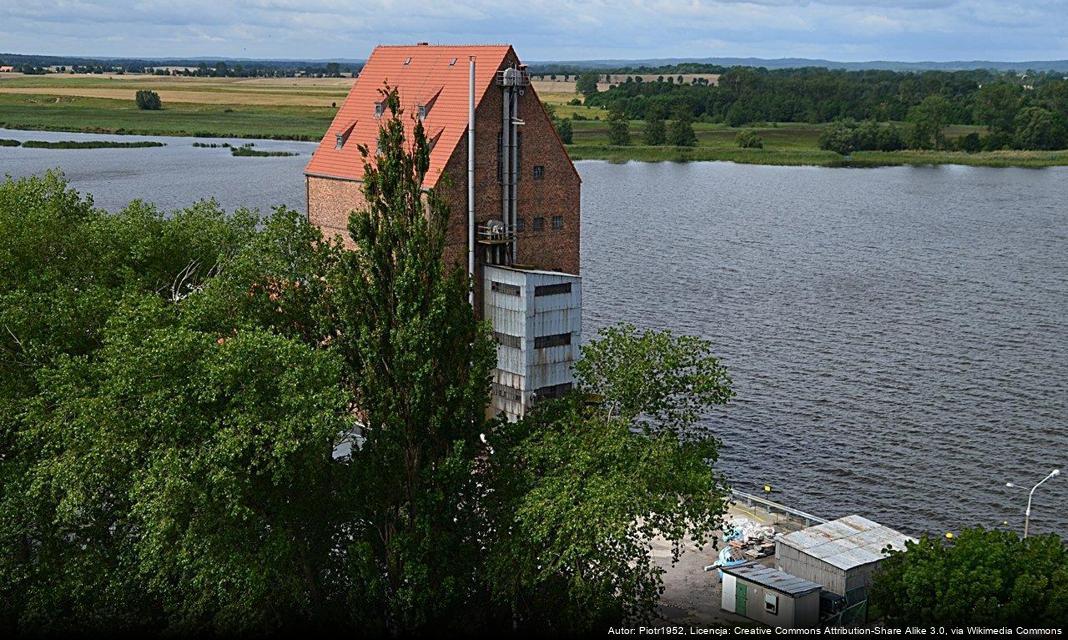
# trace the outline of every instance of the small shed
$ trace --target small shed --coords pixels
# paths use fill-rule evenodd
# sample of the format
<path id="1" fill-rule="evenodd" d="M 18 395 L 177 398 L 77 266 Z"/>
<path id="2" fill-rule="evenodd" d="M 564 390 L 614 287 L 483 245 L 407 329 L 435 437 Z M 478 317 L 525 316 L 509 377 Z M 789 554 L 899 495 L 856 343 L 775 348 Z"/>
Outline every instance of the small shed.
<path id="1" fill-rule="evenodd" d="M 733 567 L 724 567 L 721 600 L 722 609 L 774 627 L 793 628 L 809 628 L 818 626 L 819 620 L 821 586 L 814 582 L 797 577 L 771 567 L 751 563 Z"/>
<path id="2" fill-rule="evenodd" d="M 904 551 L 906 542 L 914 539 L 895 530 L 857 515 L 852 515 L 781 536 L 776 539 L 776 564 L 779 569 L 819 584 L 827 591 L 845 597 L 850 606 L 865 600 L 872 576 L 884 556 L 883 550 L 888 547 Z"/>

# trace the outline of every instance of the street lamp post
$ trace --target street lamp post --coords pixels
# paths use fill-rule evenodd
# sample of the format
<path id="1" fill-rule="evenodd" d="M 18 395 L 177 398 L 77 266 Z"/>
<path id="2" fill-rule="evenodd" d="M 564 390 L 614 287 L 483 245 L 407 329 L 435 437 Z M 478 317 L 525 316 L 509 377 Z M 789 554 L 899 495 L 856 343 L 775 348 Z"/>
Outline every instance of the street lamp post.
<path id="1" fill-rule="evenodd" d="M 1031 512 L 1031 506 L 1034 493 L 1037 488 L 1048 480 L 1060 474 L 1060 469 L 1053 469 L 1049 474 L 1031 488 L 1028 499 L 1027 507 L 1025 513 L 1025 523 L 1024 527 L 1023 538 L 1026 539 L 1028 535 L 1029 523 L 1029 519 Z M 1015 487 L 1015 485 L 1010 482 L 1005 485 L 1011 487 Z"/>

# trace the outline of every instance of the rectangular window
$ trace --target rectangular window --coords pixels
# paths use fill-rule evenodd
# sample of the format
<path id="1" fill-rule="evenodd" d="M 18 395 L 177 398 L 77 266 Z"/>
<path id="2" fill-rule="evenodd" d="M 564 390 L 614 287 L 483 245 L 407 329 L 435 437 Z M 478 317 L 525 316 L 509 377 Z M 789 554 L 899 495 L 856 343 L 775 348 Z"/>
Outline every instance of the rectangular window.
<path id="1" fill-rule="evenodd" d="M 374 116 L 379 119 L 384 113 L 384 101 L 375 101 L 375 107 Z"/>
<path id="2" fill-rule="evenodd" d="M 563 396 L 572 389 L 572 383 L 562 383 L 564 384 L 553 385 L 539 388 L 534 392 L 537 399 L 558 398 Z"/>
<path id="3" fill-rule="evenodd" d="M 522 232 L 525 231 L 525 219 L 522 217 L 517 217 L 515 230 L 518 232 Z"/>
<path id="4" fill-rule="evenodd" d="M 535 165 L 533 168 L 533 178 L 536 180 L 540 180 L 544 178 L 544 166 L 540 165 Z"/>
<path id="5" fill-rule="evenodd" d="M 491 388 L 493 394 L 506 400 L 507 401 L 520 402 L 521 398 L 521 392 L 513 387 L 507 386 L 497 383 L 492 383 Z"/>
<path id="6" fill-rule="evenodd" d="M 571 344 L 571 333 L 564 333 L 547 336 L 536 337 L 534 347 L 538 349 L 560 346 L 569 345 Z"/>
<path id="7" fill-rule="evenodd" d="M 497 343 L 503 346 L 519 349 L 521 346 L 521 337 L 498 332 L 494 332 L 494 337 Z"/>
<path id="8" fill-rule="evenodd" d="M 572 289 L 572 284 L 569 282 L 538 286 L 535 287 L 535 297 L 571 293 Z"/>
<path id="9" fill-rule="evenodd" d="M 764 602 L 766 612 L 772 614 L 777 614 L 778 610 L 778 596 L 774 594 L 767 593 L 766 592 Z"/>
<path id="10" fill-rule="evenodd" d="M 552 216 L 552 230 L 562 230 L 564 225 L 562 216 Z"/>
<path id="11" fill-rule="evenodd" d="M 533 220 L 533 231 L 538 232 L 544 229 L 544 217 L 534 217 Z"/>
<path id="12" fill-rule="evenodd" d="M 491 290 L 502 294 L 509 295 L 519 296 L 521 291 L 521 286 L 493 281 L 491 283 Z"/>

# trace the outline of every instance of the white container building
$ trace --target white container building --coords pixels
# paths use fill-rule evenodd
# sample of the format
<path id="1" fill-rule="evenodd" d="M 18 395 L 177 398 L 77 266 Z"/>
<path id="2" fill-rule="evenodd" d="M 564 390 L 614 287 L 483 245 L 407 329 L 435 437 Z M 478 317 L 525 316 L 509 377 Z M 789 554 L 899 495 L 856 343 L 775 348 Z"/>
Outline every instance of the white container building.
<path id="1" fill-rule="evenodd" d="M 558 272 L 488 264 L 484 266 L 483 301 L 484 316 L 492 325 L 497 346 L 497 366 L 493 373 L 491 411 L 495 414 L 503 413 L 511 420 L 517 420 L 538 398 L 557 397 L 573 387 L 572 365 L 578 360 L 581 335 L 581 280 L 579 276 Z"/>

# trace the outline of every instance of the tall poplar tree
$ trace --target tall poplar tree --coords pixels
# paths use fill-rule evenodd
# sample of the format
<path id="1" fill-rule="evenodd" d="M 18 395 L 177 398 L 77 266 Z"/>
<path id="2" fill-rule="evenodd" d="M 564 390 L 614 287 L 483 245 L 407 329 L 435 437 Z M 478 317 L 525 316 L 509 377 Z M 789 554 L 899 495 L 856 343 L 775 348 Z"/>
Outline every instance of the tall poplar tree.
<path id="1" fill-rule="evenodd" d="M 352 456 L 354 498 L 361 500 L 350 549 L 354 569 L 367 578 L 367 601 L 384 614 L 388 628 L 410 630 L 438 621 L 457 608 L 470 591 L 479 551 L 468 539 L 476 515 L 471 508 L 477 488 L 473 474 L 488 401 L 489 377 L 496 353 L 485 329 L 477 322 L 468 299 L 470 283 L 463 269 L 443 262 L 449 208 L 434 190 L 422 187 L 429 165 L 429 145 L 420 121 L 405 122 L 396 90 L 384 89 L 383 97 L 388 115 L 380 130 L 377 151 L 362 147 L 366 206 L 350 215 L 349 232 L 355 248 L 344 256 L 334 287 L 338 302 L 338 346 L 346 361 L 353 406 L 363 425 Z"/>

